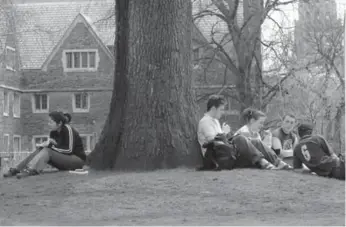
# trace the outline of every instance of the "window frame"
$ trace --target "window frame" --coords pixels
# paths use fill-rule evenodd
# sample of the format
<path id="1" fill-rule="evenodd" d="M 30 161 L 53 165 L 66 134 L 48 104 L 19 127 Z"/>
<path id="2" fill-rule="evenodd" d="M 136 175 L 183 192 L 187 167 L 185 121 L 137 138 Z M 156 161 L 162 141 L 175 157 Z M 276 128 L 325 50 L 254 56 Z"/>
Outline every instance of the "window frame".
<path id="1" fill-rule="evenodd" d="M 87 141 L 87 147 L 84 147 L 84 149 L 86 153 L 90 153 L 92 151 L 92 147 L 94 147 L 93 143 L 92 145 L 91 142 L 91 138 L 94 137 L 94 134 L 80 134 L 81 139 L 82 137 L 86 137 Z"/>
<path id="2" fill-rule="evenodd" d="M 49 111 L 49 97 L 48 93 L 34 93 L 32 96 L 32 112 L 35 113 L 48 113 Z M 47 97 L 47 109 L 36 109 L 36 95 L 41 95 L 39 96 L 46 95 Z M 41 101 L 41 105 L 40 105 L 42 108 L 42 98 L 39 100 Z"/>
<path id="3" fill-rule="evenodd" d="M 20 152 L 19 153 L 21 152 L 21 136 L 19 135 L 15 135 L 17 134 L 13 135 L 13 139 L 12 140 L 13 144 L 13 148 L 12 151 L 13 149 L 12 153 L 14 154 L 17 152 L 14 151 L 15 139 L 18 138 L 19 139 L 19 143 L 18 152 L 16 153 Z"/>
<path id="4" fill-rule="evenodd" d="M 16 118 L 20 118 L 21 114 L 21 94 L 19 93 L 14 92 L 13 95 L 13 103 L 12 107 L 13 117 Z M 18 112 L 17 114 L 15 110 L 16 104 L 16 103 L 15 99 L 16 101 L 15 97 L 18 96 Z"/>
<path id="5" fill-rule="evenodd" d="M 16 61 L 16 49 L 10 46 L 7 46 L 6 44 L 5 48 L 6 62 L 5 60 L 6 64 L 6 70 L 12 71 L 15 72 L 16 70 L 15 71 Z M 14 59 L 12 59 L 13 61 L 13 66 L 10 66 L 8 63 L 7 57 L 8 51 L 12 51 L 14 54 Z"/>
<path id="6" fill-rule="evenodd" d="M 72 106 L 73 112 L 78 113 L 82 113 L 89 112 L 90 110 L 90 94 L 87 92 L 74 92 L 72 95 Z M 80 108 L 76 106 L 76 95 L 81 95 L 82 98 L 84 94 L 85 95 L 86 94 L 87 95 L 86 100 L 87 98 L 86 102 L 87 108 L 83 109 L 85 108 Z"/>
<path id="7" fill-rule="evenodd" d="M 32 151 L 33 153 L 36 149 L 36 144 L 35 140 L 38 138 L 42 138 L 40 139 L 44 138 L 47 138 L 48 141 L 49 137 L 48 135 L 33 135 L 32 138 Z"/>
<path id="8" fill-rule="evenodd" d="M 3 93 L 3 116 L 9 116 L 10 108 L 10 94 L 11 92 L 7 90 L 4 90 Z M 7 104 L 6 106 L 5 100 L 7 100 Z M 6 97 L 5 98 L 5 93 L 8 96 Z"/>
<path id="9" fill-rule="evenodd" d="M 93 72 L 97 71 L 99 63 L 99 56 L 98 49 L 64 49 L 62 55 L 62 60 L 64 71 L 65 72 L 81 72 L 85 71 L 89 72 Z M 83 65 L 83 53 L 87 53 L 87 57 L 86 59 L 87 63 L 87 67 L 82 67 Z M 94 59 L 95 59 L 93 63 L 95 67 L 91 67 L 90 60 L 90 53 L 94 53 Z M 80 53 L 78 55 L 79 67 L 75 67 L 75 57 L 76 53 Z M 67 57 L 67 53 L 71 53 L 71 58 Z M 68 64 L 69 63 L 69 59 L 71 59 L 71 64 Z M 70 66 L 71 65 L 71 67 L 67 67 Z"/>
<path id="10" fill-rule="evenodd" d="M 7 150 L 3 152 L 7 154 L 11 152 L 9 152 L 10 150 L 10 134 L 6 133 L 3 134 L 3 138 L 2 145 L 6 144 L 5 143 L 5 137 L 7 137 Z"/>

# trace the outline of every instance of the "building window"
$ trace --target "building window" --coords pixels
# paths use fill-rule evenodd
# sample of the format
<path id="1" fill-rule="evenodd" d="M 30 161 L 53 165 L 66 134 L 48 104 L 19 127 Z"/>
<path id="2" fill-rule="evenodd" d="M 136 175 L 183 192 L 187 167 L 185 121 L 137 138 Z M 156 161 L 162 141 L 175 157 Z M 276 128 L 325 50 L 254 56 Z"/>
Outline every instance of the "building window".
<path id="1" fill-rule="evenodd" d="M 13 48 L 8 46 L 7 45 L 5 49 L 6 51 L 5 61 L 6 63 L 6 69 L 8 70 L 15 71 L 16 55 L 16 50 Z"/>
<path id="2" fill-rule="evenodd" d="M 5 116 L 9 116 L 9 101 L 10 101 L 9 97 L 9 93 L 8 91 L 4 91 L 3 96 L 4 94 L 3 103 L 3 115 Z"/>
<path id="3" fill-rule="evenodd" d="M 13 138 L 13 153 L 19 153 L 21 150 L 21 137 L 18 135 L 14 135 Z"/>
<path id="4" fill-rule="evenodd" d="M 238 115 L 239 117 L 240 113 L 238 109 L 237 111 L 239 105 L 233 98 L 225 96 L 227 97 L 227 104 L 225 109 L 225 113 L 228 115 Z"/>
<path id="5" fill-rule="evenodd" d="M 34 94 L 33 97 L 33 112 L 36 113 L 46 113 L 48 112 L 49 104 L 49 98 L 47 94 Z"/>
<path id="6" fill-rule="evenodd" d="M 16 93 L 14 93 L 13 96 L 13 115 L 15 118 L 19 118 L 20 116 L 20 94 Z"/>
<path id="7" fill-rule="evenodd" d="M 2 151 L 6 153 L 10 152 L 9 151 L 10 142 L 9 138 L 9 134 L 4 134 L 3 137 L 3 144 L 2 142 L 3 146 L 1 147 L 3 147 Z"/>
<path id="8" fill-rule="evenodd" d="M 64 50 L 63 53 L 63 59 L 64 70 L 68 72 L 69 71 L 96 71 L 97 67 L 97 65 L 98 59 L 97 61 L 98 51 L 95 49 L 92 49 L 88 50 Z"/>
<path id="9" fill-rule="evenodd" d="M 95 142 L 94 138 L 92 134 L 80 134 L 82 141 L 84 149 L 86 153 L 90 153 L 94 148 L 95 144 Z"/>
<path id="10" fill-rule="evenodd" d="M 89 111 L 90 103 L 90 97 L 88 93 L 83 92 L 81 93 L 74 93 L 73 96 L 73 111 L 76 112 L 87 112 Z"/>
<path id="11" fill-rule="evenodd" d="M 48 136 L 44 135 L 35 135 L 34 137 L 33 135 L 32 144 L 32 150 L 35 151 L 38 144 L 40 144 L 48 140 L 49 138 Z"/>

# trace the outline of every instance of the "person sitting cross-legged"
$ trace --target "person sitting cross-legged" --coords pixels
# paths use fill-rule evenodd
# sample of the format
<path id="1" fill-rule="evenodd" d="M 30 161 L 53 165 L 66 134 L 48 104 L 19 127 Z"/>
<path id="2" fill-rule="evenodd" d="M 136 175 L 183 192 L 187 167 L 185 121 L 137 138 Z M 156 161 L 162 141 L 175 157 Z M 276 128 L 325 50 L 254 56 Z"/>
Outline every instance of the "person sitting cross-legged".
<path id="1" fill-rule="evenodd" d="M 297 136 L 293 131 L 294 128 L 296 124 L 296 117 L 292 114 L 286 114 L 284 117 L 280 127 L 272 131 L 272 147 L 276 154 L 283 158 L 289 157 L 293 157 L 293 151 L 294 147 L 298 144 L 298 140 Z"/>
<path id="2" fill-rule="evenodd" d="M 72 117 L 67 117 L 61 112 L 54 111 L 49 114 L 49 119 L 48 124 L 51 129 L 49 140 L 39 145 L 39 149 L 31 154 L 14 168 L 10 168 L 8 172 L 4 174 L 4 177 L 16 176 L 20 178 L 39 174 L 45 167 L 48 164 L 60 170 L 73 170 L 82 168 L 85 163 L 86 156 L 81 138 L 78 132 L 68 124 Z"/>
<path id="3" fill-rule="evenodd" d="M 198 127 L 198 141 L 201 146 L 203 159 L 205 160 L 207 159 L 206 154 L 207 149 L 203 145 L 207 144 L 214 140 L 218 136 L 223 135 L 225 136 L 230 133 L 231 129 L 227 124 L 223 123 L 221 127 L 219 120 L 222 116 L 226 105 L 226 101 L 223 96 L 216 95 L 212 95 L 209 99 L 207 103 L 207 111 L 204 116 L 199 122 Z M 239 135 L 232 138 L 232 143 L 234 143 L 237 150 L 238 155 L 234 168 L 253 168 L 272 169 L 276 169 L 275 166 L 265 159 L 263 154 L 244 136 Z M 222 149 L 228 149 L 226 144 L 217 145 Z"/>
<path id="4" fill-rule="evenodd" d="M 312 135 L 313 128 L 311 124 L 303 123 L 298 128 L 298 133 L 301 139 L 297 145 L 294 149 L 293 156 L 293 165 L 294 169 L 298 172 L 306 172 L 306 169 L 303 168 L 303 164 L 308 168 L 310 172 L 313 172 L 320 176 L 328 177 L 343 180 L 345 180 L 345 161 L 342 155 L 337 156 L 334 152 L 331 147 L 323 136 L 319 135 Z"/>
<path id="5" fill-rule="evenodd" d="M 264 156 L 267 160 L 273 164 L 279 169 L 294 169 L 290 165 L 281 160 L 271 148 L 263 142 L 261 137 L 259 133 L 266 119 L 266 115 L 262 112 L 258 110 L 250 108 L 248 108 L 243 111 L 242 115 L 243 119 L 246 123 L 246 124 L 236 131 L 235 135 L 242 135 L 246 137 Z"/>

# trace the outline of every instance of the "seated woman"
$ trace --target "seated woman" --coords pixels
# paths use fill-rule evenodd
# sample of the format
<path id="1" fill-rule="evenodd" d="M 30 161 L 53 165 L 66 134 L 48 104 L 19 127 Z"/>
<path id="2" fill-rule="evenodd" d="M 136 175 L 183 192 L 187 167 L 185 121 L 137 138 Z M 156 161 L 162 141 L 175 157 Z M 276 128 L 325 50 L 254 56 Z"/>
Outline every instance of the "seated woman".
<path id="1" fill-rule="evenodd" d="M 261 137 L 259 133 L 266 119 L 266 115 L 262 112 L 258 110 L 250 108 L 246 108 L 242 113 L 242 117 L 246 124 L 236 131 L 235 135 L 242 135 L 249 139 L 254 146 L 263 154 L 266 160 L 273 164 L 280 169 L 292 169 L 292 167 L 286 163 L 282 161 L 270 147 L 263 142 Z"/>
<path id="2" fill-rule="evenodd" d="M 81 138 L 78 132 L 68 124 L 71 119 L 71 116 L 67 117 L 61 112 L 54 111 L 49 114 L 48 126 L 49 126 L 51 130 L 49 140 L 39 145 L 37 150 L 31 154 L 14 168 L 12 168 L 3 176 L 6 177 L 16 176 L 20 178 L 28 176 L 37 175 L 45 168 L 46 164 L 48 164 L 60 170 L 73 170 L 82 168 L 86 160 L 86 156 Z"/>
<path id="3" fill-rule="evenodd" d="M 205 162 L 207 158 L 206 155 L 207 148 L 203 147 L 206 143 L 214 140 L 218 134 L 222 134 L 226 137 L 230 133 L 231 129 L 228 125 L 223 122 L 222 127 L 219 120 L 225 112 L 224 110 L 227 103 L 224 97 L 219 95 L 213 95 L 209 97 L 207 104 L 207 111 L 204 116 L 199 122 L 198 127 L 198 141 L 201 146 L 203 161 Z M 234 137 L 232 141 L 236 146 L 239 156 L 236 162 L 235 168 L 249 168 L 274 169 L 278 169 L 265 158 L 261 152 L 244 136 L 239 135 Z M 203 170 L 206 165 L 204 162 L 203 167 L 199 168 L 199 170 Z M 227 146 L 221 146 L 222 149 L 227 149 Z"/>

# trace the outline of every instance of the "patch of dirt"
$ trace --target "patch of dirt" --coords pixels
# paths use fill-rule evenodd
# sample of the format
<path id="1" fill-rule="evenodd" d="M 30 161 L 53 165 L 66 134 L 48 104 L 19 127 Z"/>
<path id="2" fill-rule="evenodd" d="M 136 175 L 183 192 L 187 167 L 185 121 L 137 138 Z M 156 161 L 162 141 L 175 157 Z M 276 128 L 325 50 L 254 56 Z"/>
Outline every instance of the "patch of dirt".
<path id="1" fill-rule="evenodd" d="M 192 170 L 178 169 L 143 173 L 91 172 L 88 175 L 73 175 L 66 172 L 51 173 L 19 180 L 15 179 L 1 179 L 0 190 L 0 225 L 287 225 L 345 225 L 345 182 L 311 175 L 303 175 L 286 171 L 265 171 L 245 169 L 217 172 L 196 172 Z"/>

